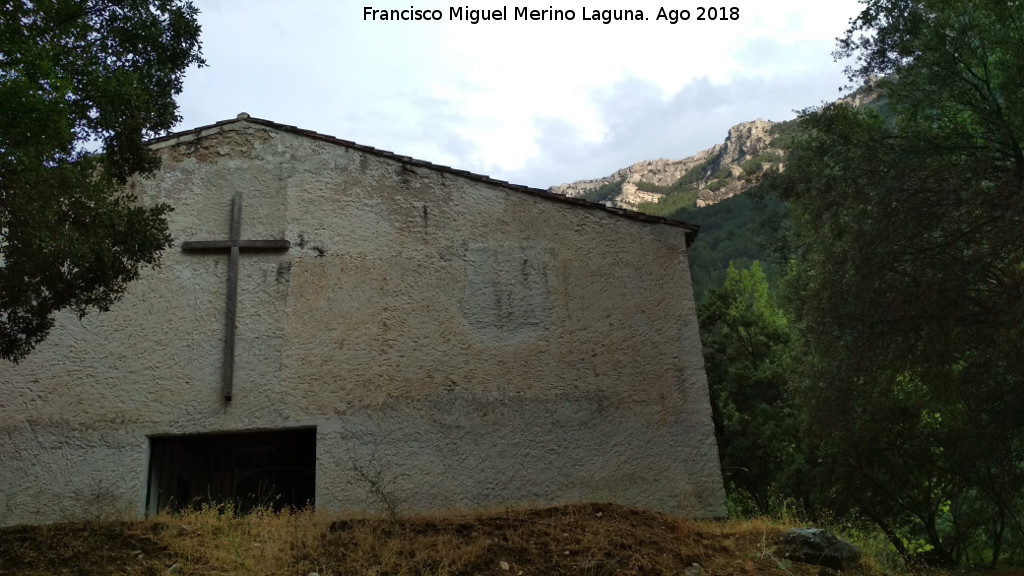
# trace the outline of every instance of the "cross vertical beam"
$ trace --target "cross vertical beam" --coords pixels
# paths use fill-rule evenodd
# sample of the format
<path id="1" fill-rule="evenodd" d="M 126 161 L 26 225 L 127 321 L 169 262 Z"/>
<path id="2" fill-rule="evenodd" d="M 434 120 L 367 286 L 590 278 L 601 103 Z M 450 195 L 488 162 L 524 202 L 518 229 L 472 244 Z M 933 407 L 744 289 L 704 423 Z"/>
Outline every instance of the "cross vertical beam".
<path id="1" fill-rule="evenodd" d="M 232 201 L 230 232 L 228 240 L 212 240 L 186 241 L 182 243 L 181 248 L 183 252 L 228 252 L 229 258 L 225 323 L 225 336 L 222 369 L 222 391 L 225 402 L 231 402 L 233 395 L 233 379 L 235 359 L 235 351 L 239 266 L 241 251 L 283 251 L 290 248 L 290 241 L 282 239 L 260 240 L 240 240 L 241 225 L 242 197 L 240 191 L 235 191 Z"/>

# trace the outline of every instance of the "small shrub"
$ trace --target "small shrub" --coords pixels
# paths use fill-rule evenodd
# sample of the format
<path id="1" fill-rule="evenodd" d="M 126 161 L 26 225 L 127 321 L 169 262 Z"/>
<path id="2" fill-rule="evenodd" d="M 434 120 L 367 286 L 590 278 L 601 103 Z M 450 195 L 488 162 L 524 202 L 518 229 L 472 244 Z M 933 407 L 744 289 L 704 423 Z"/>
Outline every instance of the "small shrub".
<path id="1" fill-rule="evenodd" d="M 596 188 L 587 191 L 580 197 L 590 202 L 598 203 L 602 203 L 611 199 L 620 194 L 624 180 L 616 181 L 604 184 Z"/>

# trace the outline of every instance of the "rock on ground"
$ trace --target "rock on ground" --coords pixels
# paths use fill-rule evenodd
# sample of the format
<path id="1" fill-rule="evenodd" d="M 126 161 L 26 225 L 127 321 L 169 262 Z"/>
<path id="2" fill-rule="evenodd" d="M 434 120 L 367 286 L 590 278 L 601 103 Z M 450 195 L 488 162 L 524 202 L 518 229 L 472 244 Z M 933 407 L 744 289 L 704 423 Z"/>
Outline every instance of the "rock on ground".
<path id="1" fill-rule="evenodd" d="M 813 528 L 800 528 L 788 530 L 780 535 L 777 550 L 785 559 L 823 566 L 837 570 L 847 570 L 859 564 L 861 555 L 860 550 L 852 544 L 841 540 L 826 530 Z"/>

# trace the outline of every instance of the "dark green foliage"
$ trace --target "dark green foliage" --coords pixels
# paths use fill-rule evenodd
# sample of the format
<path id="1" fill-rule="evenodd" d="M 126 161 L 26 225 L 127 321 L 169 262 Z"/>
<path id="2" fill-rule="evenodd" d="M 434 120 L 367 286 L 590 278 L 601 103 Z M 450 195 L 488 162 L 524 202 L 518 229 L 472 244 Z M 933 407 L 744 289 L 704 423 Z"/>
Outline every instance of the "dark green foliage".
<path id="1" fill-rule="evenodd" d="M 697 224 L 702 228 L 689 252 L 690 266 L 696 302 L 701 302 L 709 289 L 723 286 L 730 263 L 741 269 L 747 268 L 755 261 L 761 261 L 770 285 L 773 285 L 778 275 L 776 266 L 770 264 L 772 257 L 766 237 L 767 229 L 761 225 L 765 208 L 747 193 L 731 197 L 713 205 L 700 208 L 691 206 L 677 210 L 668 217 Z M 779 210 L 780 206 L 777 200 L 770 199 L 771 209 Z"/>
<path id="2" fill-rule="evenodd" d="M 152 172 L 158 165 L 157 157 L 143 145 L 144 139 L 166 132 L 179 120 L 174 96 L 180 93 L 183 72 L 190 64 L 201 64 L 197 11 L 189 2 L 177 0 L 125 0 L 110 2 L 80 0 L 4 1 L 0 25 L 0 177 L 0 358 L 19 360 L 48 334 L 54 312 L 69 308 L 81 316 L 91 309 L 105 310 L 118 299 L 143 264 L 155 264 L 159 252 L 171 242 L 164 219 L 167 207 L 142 208 L 123 189 L 131 174 Z"/>
<path id="3" fill-rule="evenodd" d="M 921 538 L 931 547 L 929 555 L 946 562 L 975 563 L 1024 562 L 1024 325 L 1024 63 L 1024 4 L 984 0 L 956 1 L 870 0 L 841 45 L 840 55 L 858 56 L 857 78 L 883 75 L 877 86 L 886 95 L 885 118 L 873 110 L 857 111 L 836 104 L 801 117 L 804 135 L 794 138 L 785 171 L 770 178 L 767 186 L 787 202 L 791 219 L 780 244 L 793 265 L 787 286 L 788 301 L 801 334 L 800 393 L 819 495 L 838 512 L 856 511 L 876 521 L 905 555 L 912 553 L 905 540 Z"/>
<path id="4" fill-rule="evenodd" d="M 800 123 L 796 120 L 777 122 L 771 126 L 770 131 L 772 138 L 772 146 L 781 149 L 788 149 L 791 145 L 795 137 L 800 134 Z"/>
<path id="5" fill-rule="evenodd" d="M 760 154 L 749 159 L 740 164 L 740 167 L 746 176 L 755 176 L 761 173 L 765 170 L 765 165 L 777 164 L 782 162 L 783 158 L 781 154 L 770 152 Z"/>
<path id="6" fill-rule="evenodd" d="M 659 185 L 640 180 L 636 182 L 637 189 L 642 191 L 667 195 L 677 191 L 674 185 Z"/>
<path id="7" fill-rule="evenodd" d="M 643 203 L 637 206 L 638 211 L 657 216 L 668 217 L 672 214 L 680 210 L 694 207 L 699 193 L 696 189 L 686 192 L 679 192 L 673 193 L 660 199 L 656 202 L 647 203 Z"/>
<path id="8" fill-rule="evenodd" d="M 713 192 L 717 192 L 723 188 L 728 184 L 728 181 L 724 179 L 718 179 L 712 180 L 706 185 L 706 189 Z"/>
<path id="9" fill-rule="evenodd" d="M 590 202 L 601 203 L 611 199 L 621 192 L 621 188 L 625 181 L 623 180 L 616 181 L 604 184 L 596 188 L 589 190 L 582 195 L 581 198 Z"/>
<path id="10" fill-rule="evenodd" d="M 699 321 L 713 410 L 713 416 L 724 476 L 729 494 L 748 497 L 756 508 L 765 509 L 774 496 L 782 494 L 796 495 L 804 469 L 799 444 L 799 420 L 790 397 L 789 386 L 794 335 L 784 314 L 774 301 L 759 263 L 755 259 L 746 270 L 738 270 L 730 263 L 724 284 L 710 291 L 699 308 Z"/>
<path id="11" fill-rule="evenodd" d="M 711 180 L 723 180 L 727 179 L 731 177 L 731 169 L 727 166 L 723 166 L 710 177 Z"/>
<path id="12" fill-rule="evenodd" d="M 677 191 L 683 191 L 691 189 L 701 181 L 705 177 L 705 172 L 713 159 L 710 159 L 702 163 L 696 165 L 687 170 L 681 178 L 671 186 Z"/>

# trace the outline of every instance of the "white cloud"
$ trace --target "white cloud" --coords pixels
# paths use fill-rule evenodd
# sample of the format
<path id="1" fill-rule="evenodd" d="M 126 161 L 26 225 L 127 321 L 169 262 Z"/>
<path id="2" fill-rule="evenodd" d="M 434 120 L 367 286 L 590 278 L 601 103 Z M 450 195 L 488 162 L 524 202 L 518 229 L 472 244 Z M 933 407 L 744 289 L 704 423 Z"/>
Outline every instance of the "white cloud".
<path id="1" fill-rule="evenodd" d="M 602 176 L 632 161 L 659 156 L 682 157 L 721 140 L 730 125 L 757 117 L 791 117 L 789 111 L 835 97 L 844 76 L 829 54 L 859 7 L 854 0 L 835 0 L 827 4 L 797 0 L 726 3 L 739 9 L 739 20 L 697 22 L 691 4 L 691 20 L 673 25 L 655 21 L 659 3 L 586 2 L 587 10 L 641 8 L 649 20 L 642 22 L 583 22 L 581 4 L 549 0 L 530 8 L 574 9 L 577 18 L 571 22 L 365 22 L 362 3 L 321 1 L 295 2 L 200 0 L 204 50 L 210 67 L 189 73 L 181 100 L 184 129 L 229 118 L 240 111 L 432 161 L 541 187 L 573 179 Z M 450 4 L 404 1 L 373 2 L 374 9 L 441 8 L 447 20 Z M 492 9 L 502 4 L 485 2 L 460 5 Z"/>

